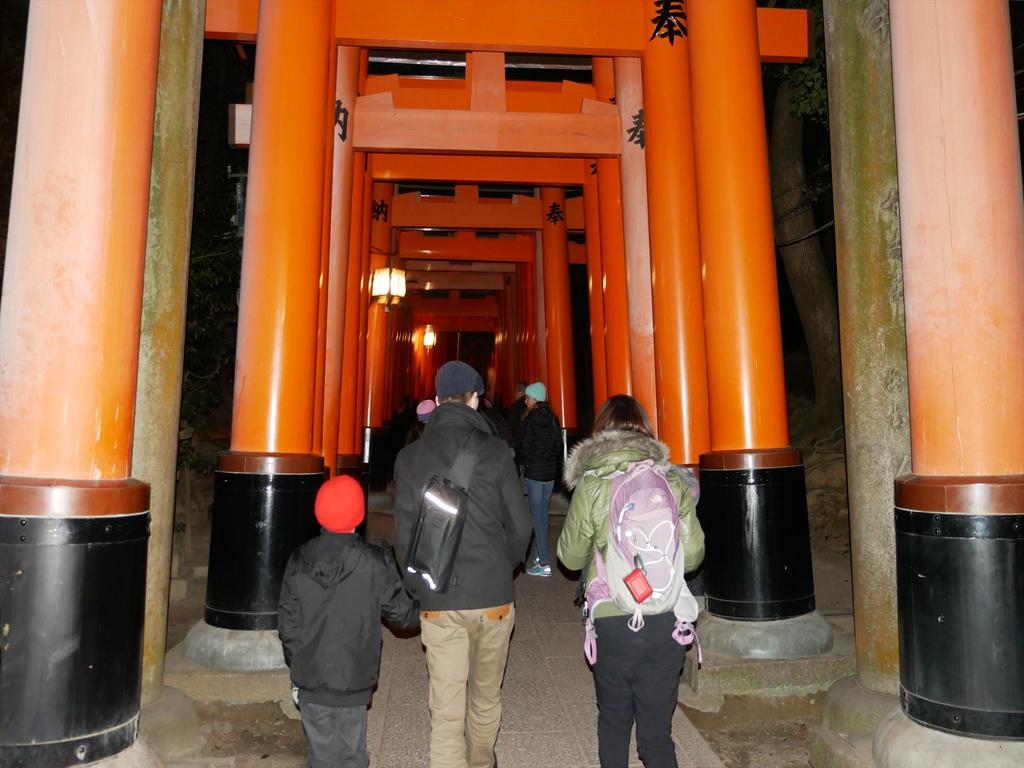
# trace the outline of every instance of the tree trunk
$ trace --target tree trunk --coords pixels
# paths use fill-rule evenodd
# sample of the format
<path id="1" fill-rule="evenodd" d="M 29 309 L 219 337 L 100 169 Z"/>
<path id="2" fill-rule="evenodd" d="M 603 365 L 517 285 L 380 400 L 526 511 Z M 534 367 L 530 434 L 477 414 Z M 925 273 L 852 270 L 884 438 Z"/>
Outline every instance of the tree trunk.
<path id="1" fill-rule="evenodd" d="M 775 236 L 778 243 L 799 241 L 779 249 L 808 346 L 815 393 L 814 410 L 814 427 L 830 429 L 841 423 L 843 408 L 839 351 L 838 311 L 836 293 L 824 260 L 818 236 L 804 237 L 816 228 L 813 212 L 806 198 L 806 177 L 803 158 L 803 123 L 793 112 L 793 88 L 787 81 L 779 85 L 773 112 L 770 151 L 771 182 L 775 215 Z"/>

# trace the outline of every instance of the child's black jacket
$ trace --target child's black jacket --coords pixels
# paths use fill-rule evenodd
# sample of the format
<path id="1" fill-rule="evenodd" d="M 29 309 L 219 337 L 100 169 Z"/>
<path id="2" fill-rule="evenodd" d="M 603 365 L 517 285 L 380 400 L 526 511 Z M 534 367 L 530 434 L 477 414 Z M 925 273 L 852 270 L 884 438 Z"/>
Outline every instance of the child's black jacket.
<path id="1" fill-rule="evenodd" d="M 300 690 L 300 700 L 331 706 L 354 706 L 368 703 L 379 674 L 381 642 L 381 618 L 397 629 L 413 628 L 419 624 L 418 606 L 406 593 L 391 554 L 364 541 L 355 533 L 342 534 L 325 532 L 296 550 L 288 562 L 282 583 L 279 611 L 279 632 L 292 681 Z"/>

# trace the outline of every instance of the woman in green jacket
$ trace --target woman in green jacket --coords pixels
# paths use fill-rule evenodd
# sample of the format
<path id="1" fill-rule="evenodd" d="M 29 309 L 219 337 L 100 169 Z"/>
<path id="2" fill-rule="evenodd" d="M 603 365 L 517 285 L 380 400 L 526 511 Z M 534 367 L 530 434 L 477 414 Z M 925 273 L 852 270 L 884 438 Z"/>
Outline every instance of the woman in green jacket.
<path id="1" fill-rule="evenodd" d="M 598 727 L 599 753 L 602 768 L 626 768 L 631 731 L 636 720 L 638 752 L 646 768 L 678 768 L 671 732 L 685 650 L 672 636 L 676 618 L 672 611 L 647 616 L 639 632 L 628 628 L 630 616 L 610 601 L 600 603 L 592 617 L 599 638 L 597 660 L 593 667 L 599 712 Z M 650 459 L 665 470 L 680 514 L 679 535 L 687 571 L 695 569 L 704 559 L 704 537 L 696 515 L 696 480 L 691 471 L 669 466 L 668 446 L 653 438 L 653 431 L 643 407 L 632 397 L 616 394 L 603 405 L 595 419 L 593 436 L 577 445 L 566 464 L 563 478 L 574 494 L 557 547 L 557 556 L 569 570 L 587 569 L 587 586 L 597 577 L 594 549 L 606 554 L 613 476 L 626 472 L 633 463 Z"/>

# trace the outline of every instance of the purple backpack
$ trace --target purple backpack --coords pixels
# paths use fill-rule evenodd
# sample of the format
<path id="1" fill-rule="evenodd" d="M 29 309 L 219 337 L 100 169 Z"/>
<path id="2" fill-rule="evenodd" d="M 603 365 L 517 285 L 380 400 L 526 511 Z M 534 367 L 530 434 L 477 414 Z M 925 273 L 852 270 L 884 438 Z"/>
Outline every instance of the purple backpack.
<path id="1" fill-rule="evenodd" d="M 679 536 L 679 516 L 678 507 L 664 468 L 649 459 L 632 463 L 625 471 L 612 476 L 611 481 L 607 544 L 604 554 L 595 546 L 596 578 L 588 585 L 584 613 L 586 620 L 585 653 L 590 664 L 596 663 L 597 653 L 596 642 L 597 636 L 592 617 L 600 603 L 612 601 L 621 610 L 631 615 L 627 626 L 636 633 L 644 627 L 644 616 L 674 611 L 676 622 L 673 637 L 680 645 L 687 646 L 697 640 L 693 624 L 698 614 L 698 605 L 686 584 L 684 555 Z M 647 596 L 639 603 L 625 581 L 638 578 L 641 573 Z"/>

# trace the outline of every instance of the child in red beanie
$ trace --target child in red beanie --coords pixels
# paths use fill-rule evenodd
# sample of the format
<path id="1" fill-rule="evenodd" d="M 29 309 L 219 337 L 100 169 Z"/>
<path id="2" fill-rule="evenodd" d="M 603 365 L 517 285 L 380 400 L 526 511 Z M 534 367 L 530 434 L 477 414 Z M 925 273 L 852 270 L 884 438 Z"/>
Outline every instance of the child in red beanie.
<path id="1" fill-rule="evenodd" d="M 367 543 L 354 531 L 366 516 L 362 487 L 350 476 L 337 476 L 322 485 L 315 501 L 315 514 L 324 531 L 296 550 L 289 560 L 282 583 L 279 610 L 279 632 L 309 746 L 310 768 L 344 765 L 365 768 L 370 764 L 366 744 L 367 709 L 380 672 L 381 618 L 395 629 L 410 629 L 419 625 L 418 605 L 406 594 L 391 553 Z"/>

